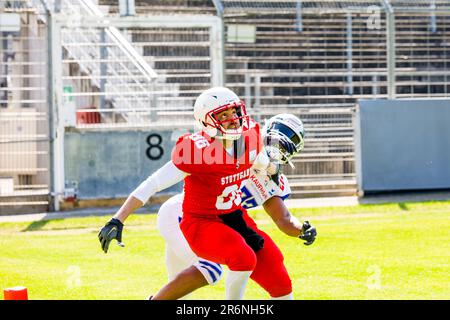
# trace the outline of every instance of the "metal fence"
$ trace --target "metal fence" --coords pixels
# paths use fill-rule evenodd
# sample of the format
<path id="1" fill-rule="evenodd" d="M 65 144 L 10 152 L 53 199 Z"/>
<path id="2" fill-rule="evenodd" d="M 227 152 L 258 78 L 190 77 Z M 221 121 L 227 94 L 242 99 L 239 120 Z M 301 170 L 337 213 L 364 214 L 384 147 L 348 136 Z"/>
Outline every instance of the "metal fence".
<path id="1" fill-rule="evenodd" d="M 220 20 L 216 17 L 185 16 L 177 18 L 158 15 L 150 17 L 129 19 L 111 18 L 106 22 L 90 17 L 81 18 L 77 25 L 66 23 L 63 13 L 57 16 L 55 26 L 61 30 L 63 60 L 61 74 L 64 90 L 62 97 L 70 110 L 76 109 L 76 117 L 69 125 L 81 128 L 158 127 L 193 125 L 191 114 L 194 100 L 199 93 L 212 85 L 222 84 L 222 73 Z M 145 79 L 144 73 L 132 69 L 128 65 L 135 62 L 123 50 L 114 52 L 114 43 L 105 30 L 119 30 L 127 44 L 153 72 L 152 78 Z M 86 37 L 89 31 L 90 38 Z"/>
<path id="2" fill-rule="evenodd" d="M 23 1 L 0 1 L 0 78 L 0 213 L 6 213 L 40 211 L 48 210 L 50 186 L 49 122 L 47 69 L 48 65 L 47 56 L 47 27 L 35 16 L 35 10 L 31 8 Z"/>
<path id="3" fill-rule="evenodd" d="M 78 59 L 63 59 L 63 80 L 68 90 L 63 93 L 63 97 L 74 102 L 77 111 L 76 128 L 83 128 L 148 127 L 164 127 L 176 125 L 185 126 L 193 124 L 191 115 L 194 99 L 199 93 L 218 81 L 211 64 L 214 57 L 210 52 L 216 46 L 211 37 L 211 27 L 206 25 L 188 27 L 172 25 L 164 26 L 164 23 L 158 26 L 154 23 L 144 27 L 128 27 L 126 32 L 133 46 L 153 69 L 157 75 L 154 81 L 146 84 L 127 82 L 121 85 L 112 85 L 114 79 L 119 78 L 124 82 L 125 78 L 115 65 L 121 63 L 118 57 L 114 58 L 105 53 L 109 58 L 95 61 L 87 59 L 90 63 L 104 64 L 103 77 L 99 74 L 92 75 L 78 69 Z M 84 43 L 93 50 L 97 49 L 97 42 Z M 93 84 L 93 80 L 101 79 L 104 83 L 102 87 Z M 62 30 L 73 35 L 73 29 L 64 26 Z M 97 32 L 101 33 L 101 28 L 97 28 Z M 82 27 L 79 32 L 83 33 Z"/>
<path id="4" fill-rule="evenodd" d="M 226 84 L 247 98 L 251 111 L 262 120 L 278 112 L 291 112 L 304 119 L 306 135 L 305 151 L 295 158 L 296 170 L 288 170 L 290 180 L 295 187 L 294 191 L 302 195 L 347 194 L 356 194 L 354 158 L 354 121 L 355 105 L 359 99 L 387 99 L 448 97 L 450 90 L 449 41 L 450 1 L 318 1 L 223 0 L 214 1 L 226 27 Z"/>
<path id="5" fill-rule="evenodd" d="M 138 128 L 191 128 L 193 101 L 201 91 L 211 86 L 224 84 L 237 92 L 247 103 L 250 113 L 261 122 L 279 112 L 290 112 L 302 117 L 307 134 L 305 151 L 295 159 L 296 170 L 287 169 L 295 193 L 303 195 L 356 194 L 354 160 L 354 112 L 357 99 L 416 98 L 448 97 L 450 90 L 449 42 L 450 1 L 393 0 L 343 1 L 196 0 L 136 1 L 137 15 L 121 17 L 117 0 L 30 0 L 12 1 L 0 0 L 1 13 L 17 14 L 3 19 L 2 28 L 9 23 L 13 25 L 18 13 L 22 25 L 19 32 L 0 30 L 2 59 L 0 74 L 0 119 L 3 123 L 1 134 L 0 166 L 3 190 L 10 190 L 12 176 L 15 190 L 52 190 L 52 196 L 63 196 L 66 189 L 64 178 L 64 133 L 67 127 L 83 130 Z M 29 175 L 30 169 L 19 174 L 16 169 L 24 166 L 46 169 Z M 34 134 L 35 149 L 17 133 L 30 137 Z M 35 125 L 18 123 L 32 117 Z"/>

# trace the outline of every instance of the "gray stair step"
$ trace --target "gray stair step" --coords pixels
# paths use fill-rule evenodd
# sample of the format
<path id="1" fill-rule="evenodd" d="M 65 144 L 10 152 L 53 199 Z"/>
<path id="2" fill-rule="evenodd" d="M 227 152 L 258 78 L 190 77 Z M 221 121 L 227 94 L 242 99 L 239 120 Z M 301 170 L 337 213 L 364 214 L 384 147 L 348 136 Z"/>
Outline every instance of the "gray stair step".
<path id="1" fill-rule="evenodd" d="M 49 197 L 46 193 L 44 194 L 20 194 L 4 196 L 0 196 L 0 215 L 22 214 L 31 213 L 45 212 L 49 210 Z"/>

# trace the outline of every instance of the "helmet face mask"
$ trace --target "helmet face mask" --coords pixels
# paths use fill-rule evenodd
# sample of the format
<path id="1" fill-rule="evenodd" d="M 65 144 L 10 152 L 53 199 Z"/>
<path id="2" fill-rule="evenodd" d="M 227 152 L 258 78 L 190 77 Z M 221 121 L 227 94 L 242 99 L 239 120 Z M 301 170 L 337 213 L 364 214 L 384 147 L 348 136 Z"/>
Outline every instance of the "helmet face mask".
<path id="1" fill-rule="evenodd" d="M 249 118 L 246 113 L 244 101 L 239 101 L 227 105 L 221 106 L 208 112 L 205 117 L 206 121 L 205 120 L 206 125 L 211 127 L 217 129 L 216 138 L 234 140 L 239 138 L 244 130 L 248 128 L 248 124 Z M 235 109 L 235 116 L 229 117 L 225 120 L 218 119 L 218 115 L 225 111 L 230 109 Z M 235 124 L 236 128 L 227 128 L 231 124 Z"/>
<path id="2" fill-rule="evenodd" d="M 239 139 L 243 132 L 249 129 L 249 118 L 246 112 L 245 105 L 234 92 L 224 87 L 214 87 L 203 92 L 196 100 L 194 107 L 194 116 L 200 129 L 210 136 L 216 138 L 221 139 L 234 140 Z M 235 113 L 226 113 L 226 119 L 220 119 L 216 116 L 230 109 L 234 109 Z M 234 123 L 234 128 L 229 128 L 231 123 Z"/>
<path id="3" fill-rule="evenodd" d="M 288 163 L 292 167 L 294 167 L 291 161 L 294 155 L 302 151 L 304 147 L 304 132 L 303 125 L 300 119 L 299 119 L 293 115 L 287 114 L 280 114 L 282 115 L 277 115 L 268 120 L 264 129 L 264 139 L 266 142 L 266 149 L 269 154 L 270 158 L 276 161 L 280 164 L 284 164 Z M 282 139 L 289 140 L 295 147 L 291 150 L 286 150 L 278 143 Z"/>

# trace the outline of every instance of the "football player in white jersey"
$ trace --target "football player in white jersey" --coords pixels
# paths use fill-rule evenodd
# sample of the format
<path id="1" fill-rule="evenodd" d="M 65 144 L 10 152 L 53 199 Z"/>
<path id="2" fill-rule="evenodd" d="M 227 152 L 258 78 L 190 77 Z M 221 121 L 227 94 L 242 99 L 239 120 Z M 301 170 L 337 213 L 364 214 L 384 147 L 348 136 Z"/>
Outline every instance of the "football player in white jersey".
<path id="1" fill-rule="evenodd" d="M 158 213 L 157 224 L 159 230 L 166 242 L 166 262 L 169 278 L 169 283 L 153 296 L 152 300 L 165 299 L 178 299 L 184 297 L 191 292 L 208 284 L 213 285 L 219 281 L 223 274 L 222 265 L 197 257 L 190 248 L 179 226 L 182 216 L 183 194 L 178 194 L 166 201 L 161 207 Z M 297 237 L 305 241 L 306 246 L 312 244 L 315 240 L 317 233 L 315 228 L 306 221 L 302 224 L 290 214 L 283 201 L 289 196 L 291 192 L 287 178 L 278 169 L 276 175 L 271 175 L 263 170 L 255 170 L 241 190 L 243 207 L 249 209 L 262 205 L 281 231 L 290 236 Z M 265 141 L 265 148 L 272 162 L 278 166 L 282 164 L 291 164 L 292 157 L 303 149 L 304 128 L 301 120 L 290 114 L 280 114 L 269 119 L 263 130 L 263 137 Z M 286 299 L 293 299 L 292 293 L 279 298 Z"/>

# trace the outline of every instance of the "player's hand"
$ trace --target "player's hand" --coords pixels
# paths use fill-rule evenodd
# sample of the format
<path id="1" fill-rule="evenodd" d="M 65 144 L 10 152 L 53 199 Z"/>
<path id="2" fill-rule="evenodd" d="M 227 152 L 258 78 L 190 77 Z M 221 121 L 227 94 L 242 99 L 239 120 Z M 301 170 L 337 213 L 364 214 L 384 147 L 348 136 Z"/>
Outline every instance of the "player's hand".
<path id="1" fill-rule="evenodd" d="M 309 221 L 305 221 L 302 226 L 302 233 L 299 237 L 300 239 L 305 240 L 304 245 L 310 245 L 315 241 L 317 234 L 316 228 L 315 227 L 310 225 Z"/>
<path id="2" fill-rule="evenodd" d="M 123 223 L 119 220 L 115 218 L 112 218 L 100 231 L 98 235 L 102 250 L 106 253 L 107 253 L 109 246 L 110 242 L 114 239 L 118 240 L 118 245 L 124 248 L 124 244 L 122 242 L 122 237 Z"/>

